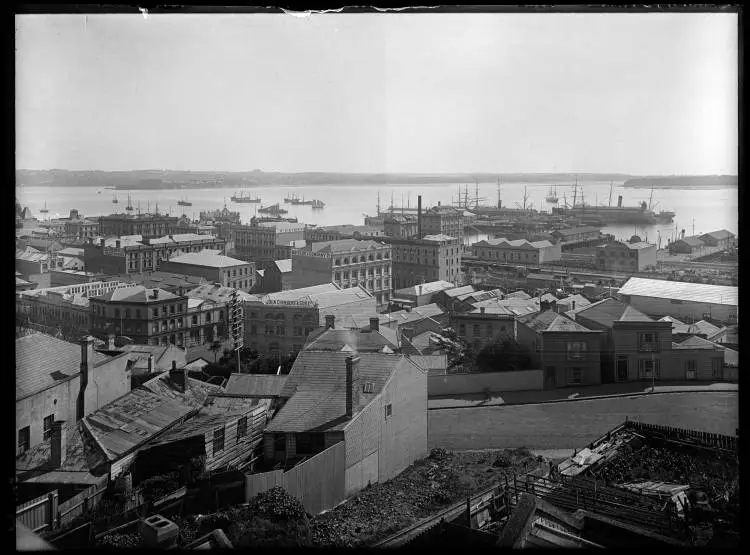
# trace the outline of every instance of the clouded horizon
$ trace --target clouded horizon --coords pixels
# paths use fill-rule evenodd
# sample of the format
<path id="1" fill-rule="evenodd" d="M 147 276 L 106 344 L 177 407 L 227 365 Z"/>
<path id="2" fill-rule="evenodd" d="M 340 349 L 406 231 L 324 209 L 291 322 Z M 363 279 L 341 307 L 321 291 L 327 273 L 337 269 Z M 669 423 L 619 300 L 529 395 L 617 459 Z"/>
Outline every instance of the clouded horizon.
<path id="1" fill-rule="evenodd" d="M 470 173 L 555 172 L 657 174 L 736 174 L 738 129 L 737 18 L 734 14 L 328 14 L 302 18 L 285 15 L 173 15 L 16 15 L 16 166 L 24 169 L 127 170 L 154 168 L 211 171 L 278 171 Z"/>

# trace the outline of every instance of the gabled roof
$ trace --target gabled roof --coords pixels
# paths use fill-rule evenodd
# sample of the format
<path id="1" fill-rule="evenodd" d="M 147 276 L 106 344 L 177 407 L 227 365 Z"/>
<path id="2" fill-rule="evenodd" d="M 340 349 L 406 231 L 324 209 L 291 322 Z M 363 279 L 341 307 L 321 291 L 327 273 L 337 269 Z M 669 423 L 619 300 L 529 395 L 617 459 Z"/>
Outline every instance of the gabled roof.
<path id="1" fill-rule="evenodd" d="M 396 290 L 394 293 L 396 297 L 400 297 L 402 295 L 424 295 L 438 292 L 447 289 L 455 288 L 455 284 L 441 280 L 439 280 Z"/>
<path id="2" fill-rule="evenodd" d="M 203 436 L 214 431 L 214 429 L 224 427 L 228 422 L 241 416 L 245 411 L 234 412 L 218 411 L 208 411 L 197 414 L 183 423 L 179 424 L 154 440 L 149 443 L 149 447 L 175 442 L 192 437 L 199 436 Z"/>
<path id="3" fill-rule="evenodd" d="M 215 284 L 203 284 L 187 292 L 186 295 L 190 298 L 208 300 L 212 301 L 216 303 L 228 302 L 231 298 L 235 290 L 234 288 Z M 240 302 L 250 297 L 250 295 L 241 290 L 237 289 L 237 297 Z"/>
<path id="4" fill-rule="evenodd" d="M 563 315 L 558 314 L 556 318 L 552 321 L 546 329 L 541 331 L 550 332 L 577 332 L 600 333 L 599 331 L 589 329 Z"/>
<path id="5" fill-rule="evenodd" d="M 81 354 L 81 346 L 46 334 L 38 333 L 33 333 L 19 338 L 15 340 L 16 369 L 15 373 L 16 387 L 16 401 L 20 400 L 66 381 L 80 374 Z M 96 365 L 111 358 L 100 353 L 94 352 L 94 364 Z"/>
<path id="6" fill-rule="evenodd" d="M 399 346 L 379 331 L 348 329 L 328 329 L 320 327 L 310 333 L 305 343 L 304 350 L 311 351 L 337 351 L 353 353 L 362 352 L 395 352 Z"/>
<path id="7" fill-rule="evenodd" d="M 278 269 L 282 273 L 288 273 L 292 271 L 292 259 L 283 259 L 274 261 L 274 263 Z"/>
<path id="8" fill-rule="evenodd" d="M 292 301 L 301 300 L 306 298 L 313 294 L 330 292 L 340 290 L 339 287 L 332 283 L 327 283 L 303 288 L 285 290 L 285 291 L 270 293 L 262 298 L 262 302 L 273 301 Z"/>
<path id="9" fill-rule="evenodd" d="M 309 295 L 312 301 L 317 302 L 319 309 L 324 309 L 354 302 L 367 300 L 373 298 L 372 294 L 361 286 L 358 286 L 330 292 L 323 292 Z"/>
<path id="10" fill-rule="evenodd" d="M 301 351 L 297 358 L 281 392 L 281 397 L 289 399 L 268 425 L 265 432 L 285 432 L 326 431 L 343 430 L 353 420 L 345 417 L 346 401 L 346 359 L 351 353 L 308 351 Z M 354 408 L 354 417 L 375 398 L 379 395 L 392 373 L 404 365 L 413 364 L 402 355 L 374 353 L 363 353 L 359 355 L 359 373 L 360 379 L 359 402 Z M 364 393 L 364 383 L 372 383 L 372 393 Z"/>
<path id="11" fill-rule="evenodd" d="M 528 249 L 530 250 L 547 247 L 551 247 L 552 243 L 546 240 L 532 242 L 525 239 L 508 240 L 507 238 L 496 238 L 494 239 L 487 239 L 474 244 L 476 246 L 483 246 L 487 245 L 492 246 L 502 246 L 515 248 Z"/>
<path id="12" fill-rule="evenodd" d="M 222 391 L 221 387 L 217 385 L 211 384 L 192 378 L 186 377 L 186 383 L 187 387 L 184 392 L 178 390 L 171 381 L 168 373 L 163 373 L 142 384 L 141 388 L 145 389 L 159 395 L 162 398 L 169 399 L 189 407 L 195 408 L 199 408 L 204 405 L 206 400 L 210 394 Z"/>
<path id="13" fill-rule="evenodd" d="M 180 256 L 173 257 L 168 261 L 173 263 L 199 266 L 213 268 L 221 268 L 232 267 L 240 265 L 247 265 L 247 262 L 219 254 L 214 254 L 202 252 L 193 252 L 184 254 Z"/>
<path id="14" fill-rule="evenodd" d="M 581 309 L 591 304 L 591 301 L 587 299 L 587 298 L 580 294 L 574 294 L 558 300 L 556 304 L 563 304 L 572 307 L 574 301 L 577 309 Z"/>
<path id="15" fill-rule="evenodd" d="M 701 237 L 705 236 L 709 236 L 716 240 L 720 240 L 734 237 L 734 234 L 729 231 L 725 229 L 723 229 L 716 231 L 707 233 L 701 236 Z"/>
<path id="16" fill-rule="evenodd" d="M 520 290 L 518 291 L 511 292 L 506 294 L 505 299 L 520 299 L 527 300 L 532 298 L 529 294 L 524 291 Z"/>
<path id="17" fill-rule="evenodd" d="M 522 323 L 536 332 L 545 331 L 551 324 L 557 318 L 558 314 L 552 311 L 549 310 L 541 312 L 527 315 L 523 315 L 518 318 L 519 323 Z"/>
<path id="18" fill-rule="evenodd" d="M 459 287 L 455 287 L 451 289 L 447 289 L 442 291 L 444 294 L 451 298 L 456 298 L 462 295 L 477 292 L 472 285 L 466 285 Z"/>
<path id="19" fill-rule="evenodd" d="M 654 320 L 644 314 L 633 307 L 628 305 L 623 312 L 618 320 L 618 321 L 629 322 L 653 322 Z"/>
<path id="20" fill-rule="evenodd" d="M 644 241 L 640 241 L 642 242 L 626 243 L 625 244 L 629 250 L 640 250 L 653 247 L 655 248 L 655 245 L 649 243 Z"/>
<path id="21" fill-rule="evenodd" d="M 692 247 L 699 247 L 704 245 L 703 241 L 699 237 L 695 236 L 689 236 L 681 239 L 675 242 L 681 242 L 686 244 Z"/>
<path id="22" fill-rule="evenodd" d="M 577 322 L 579 316 L 608 327 L 612 327 L 614 321 L 619 320 L 627 307 L 625 304 L 613 298 L 607 298 L 587 306 L 566 312 L 567 315 L 575 314 Z"/>
<path id="23" fill-rule="evenodd" d="M 451 241 L 455 241 L 457 238 L 444 234 L 440 234 L 428 235 L 422 237 L 422 240 L 427 241 L 434 241 L 438 242 Z"/>
<path id="24" fill-rule="evenodd" d="M 619 290 L 619 295 L 630 295 L 704 303 L 719 304 L 733 306 L 738 306 L 738 287 L 713 285 L 632 277 Z"/>
<path id="25" fill-rule="evenodd" d="M 395 323 L 401 325 L 422 320 L 426 318 L 433 318 L 445 314 L 445 312 L 437 303 L 433 303 L 408 310 L 402 310 L 388 313 L 380 314 L 379 319 L 381 324 Z"/>
<path id="26" fill-rule="evenodd" d="M 281 391 L 287 379 L 287 375 L 272 375 L 231 373 L 223 392 L 227 394 L 260 397 L 277 397 Z"/>
<path id="27" fill-rule="evenodd" d="M 712 342 L 697 336 L 692 336 L 679 343 L 673 343 L 673 349 L 693 349 L 712 350 L 719 351 L 723 349 Z"/>
<path id="28" fill-rule="evenodd" d="M 48 469 L 52 471 L 80 473 L 80 481 L 71 483 L 85 483 L 91 481 L 91 473 L 98 474 L 103 471 L 102 465 L 107 462 L 104 452 L 85 430 L 82 422 L 66 422 L 63 426 L 63 433 L 66 437 L 66 447 L 61 466 L 54 468 L 49 465 L 51 453 L 52 440 L 49 438 L 36 445 L 16 459 L 16 472 Z"/>

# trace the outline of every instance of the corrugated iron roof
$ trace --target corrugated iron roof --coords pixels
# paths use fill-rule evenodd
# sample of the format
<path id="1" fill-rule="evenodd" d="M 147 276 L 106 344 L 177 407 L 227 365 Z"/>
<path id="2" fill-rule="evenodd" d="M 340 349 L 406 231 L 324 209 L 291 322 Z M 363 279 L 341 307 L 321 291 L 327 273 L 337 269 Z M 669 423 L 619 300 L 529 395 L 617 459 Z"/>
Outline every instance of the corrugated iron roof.
<path id="1" fill-rule="evenodd" d="M 457 287 L 450 289 L 443 290 L 444 294 L 451 298 L 455 298 L 468 293 L 472 293 L 476 291 L 472 285 L 467 285 L 465 286 Z"/>
<path id="2" fill-rule="evenodd" d="M 734 237 L 734 234 L 725 229 L 723 229 L 716 231 L 707 233 L 702 236 L 709 236 L 716 240 L 720 240 Z"/>
<path id="3" fill-rule="evenodd" d="M 169 260 L 171 263 L 191 265 L 214 268 L 220 268 L 231 267 L 249 264 L 247 262 L 224 255 L 208 253 L 202 251 L 198 252 L 186 253 L 180 256 L 174 257 Z"/>
<path id="4" fill-rule="evenodd" d="M 384 244 L 371 240 L 343 239 L 340 240 L 312 243 L 312 252 L 323 252 L 340 253 L 357 252 L 372 249 L 382 248 Z"/>
<path id="5" fill-rule="evenodd" d="M 732 306 L 738 306 L 738 287 L 703 284 L 631 277 L 619 291 L 620 295 L 639 296 L 703 303 L 718 304 Z"/>
<path id="6" fill-rule="evenodd" d="M 236 395 L 243 395 L 263 397 L 275 397 L 279 395 L 287 379 L 287 375 L 240 374 L 232 372 L 224 389 L 226 393 Z"/>
<path id="7" fill-rule="evenodd" d="M 439 280 L 396 290 L 395 293 L 396 296 L 407 295 L 424 295 L 438 292 L 447 289 L 455 288 L 455 284 L 443 280 Z"/>
<path id="8" fill-rule="evenodd" d="M 336 351 L 347 350 L 351 352 L 394 352 L 399 346 L 379 331 L 351 329 L 335 329 L 318 328 L 309 335 L 303 349 L 310 351 Z"/>
<path id="9" fill-rule="evenodd" d="M 446 312 L 436 303 L 421 306 L 410 310 L 411 311 L 403 310 L 378 315 L 381 324 L 395 323 L 400 325 L 442 315 Z"/>
<path id="10" fill-rule="evenodd" d="M 287 273 L 292 271 L 292 259 L 283 259 L 274 261 L 274 263 L 278 269 L 282 273 Z"/>
<path id="11" fill-rule="evenodd" d="M 66 449 L 61 466 L 53 468 L 50 464 L 52 439 L 48 438 L 27 451 L 21 456 L 16 458 L 16 473 L 30 470 L 42 470 L 48 467 L 50 471 L 78 472 L 87 474 L 94 471 L 102 471 L 101 467 L 108 461 L 96 442 L 91 439 L 83 428 L 81 423 L 64 423 L 62 432 L 66 435 Z M 84 475 L 79 483 L 83 483 L 91 479 Z"/>

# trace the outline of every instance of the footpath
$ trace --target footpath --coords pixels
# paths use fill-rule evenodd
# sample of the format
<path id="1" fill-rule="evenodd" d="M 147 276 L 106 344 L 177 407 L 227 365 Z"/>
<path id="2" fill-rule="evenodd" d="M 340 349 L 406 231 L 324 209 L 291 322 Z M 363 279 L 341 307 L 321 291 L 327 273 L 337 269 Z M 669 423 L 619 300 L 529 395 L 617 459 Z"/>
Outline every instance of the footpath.
<path id="1" fill-rule="evenodd" d="M 451 396 L 429 397 L 428 402 L 428 410 L 493 406 L 505 406 L 550 403 L 573 402 L 578 401 L 668 393 L 727 392 L 738 392 L 738 383 L 697 383 L 693 381 L 663 382 L 653 388 L 646 382 L 633 382 L 618 384 L 607 384 L 592 386 L 562 388 L 549 390 L 540 390 L 491 393 L 489 397 L 482 393 Z"/>

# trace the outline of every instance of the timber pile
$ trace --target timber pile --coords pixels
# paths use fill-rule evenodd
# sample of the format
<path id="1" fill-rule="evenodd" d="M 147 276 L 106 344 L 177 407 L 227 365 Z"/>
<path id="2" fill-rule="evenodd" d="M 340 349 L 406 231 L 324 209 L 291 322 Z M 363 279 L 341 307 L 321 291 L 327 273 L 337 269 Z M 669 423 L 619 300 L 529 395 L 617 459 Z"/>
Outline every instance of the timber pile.
<path id="1" fill-rule="evenodd" d="M 370 545 L 400 530 L 498 482 L 503 482 L 507 476 L 511 481 L 513 473 L 530 470 L 538 464 L 526 449 L 450 453 L 434 449 L 430 457 L 418 461 L 388 482 L 371 486 L 329 512 L 313 517 L 310 522 L 313 545 L 320 546 L 355 547 Z M 505 460 L 499 465 L 494 464 L 502 454 L 510 458 L 510 465 L 504 466 Z"/>

